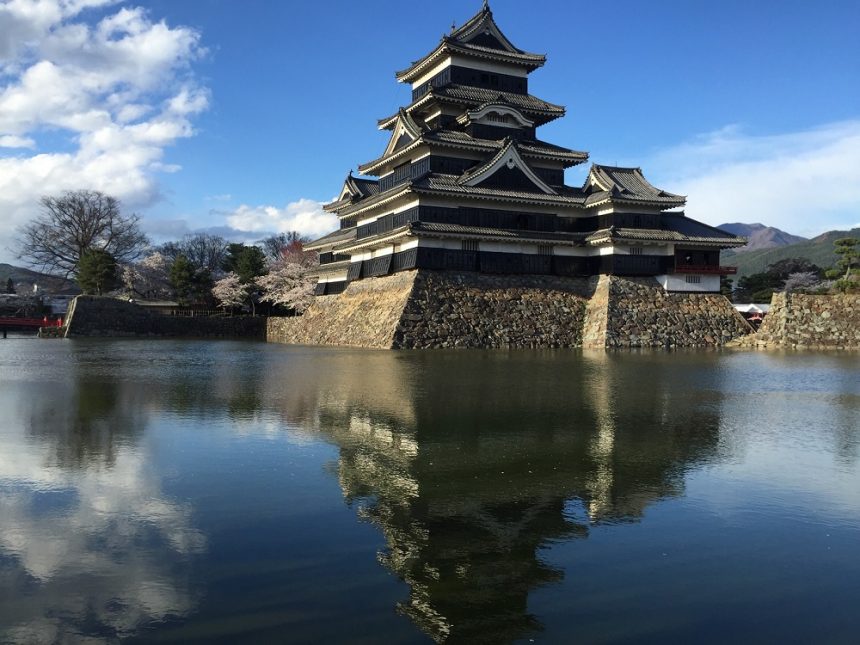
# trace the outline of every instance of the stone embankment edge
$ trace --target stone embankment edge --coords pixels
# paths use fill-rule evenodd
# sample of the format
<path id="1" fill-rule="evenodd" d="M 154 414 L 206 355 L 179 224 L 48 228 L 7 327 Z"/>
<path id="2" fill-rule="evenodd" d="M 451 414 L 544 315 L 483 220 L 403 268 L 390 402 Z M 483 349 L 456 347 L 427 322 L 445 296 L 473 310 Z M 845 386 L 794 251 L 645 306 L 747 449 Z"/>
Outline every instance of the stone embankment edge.
<path id="1" fill-rule="evenodd" d="M 267 339 L 272 342 L 306 345 L 331 345 L 388 348 L 510 348 L 717 347 L 753 331 L 746 321 L 737 313 L 726 298 L 717 294 L 667 294 L 654 279 L 605 276 L 598 278 L 567 278 L 551 276 L 493 275 L 465 272 L 417 270 L 352 283 L 343 294 L 318 297 L 302 317 L 268 319 Z"/>
<path id="2" fill-rule="evenodd" d="M 134 303 L 108 297 L 90 296 L 79 296 L 72 301 L 66 317 L 65 338 L 95 337 L 163 338 L 246 338 L 265 339 L 265 317 L 174 317 L 154 312 Z"/>
<path id="3" fill-rule="evenodd" d="M 860 350 L 860 294 L 813 295 L 793 293 L 775 293 L 772 298 L 770 310 L 756 333 L 732 343 L 732 347 L 763 349 L 797 349 Z"/>

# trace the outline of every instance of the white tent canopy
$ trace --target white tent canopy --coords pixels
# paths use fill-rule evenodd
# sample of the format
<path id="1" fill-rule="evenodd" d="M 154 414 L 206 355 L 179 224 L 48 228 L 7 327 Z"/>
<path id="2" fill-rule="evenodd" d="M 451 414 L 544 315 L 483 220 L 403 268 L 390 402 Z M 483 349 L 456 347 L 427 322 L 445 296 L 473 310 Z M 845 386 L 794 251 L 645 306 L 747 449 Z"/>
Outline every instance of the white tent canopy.
<path id="1" fill-rule="evenodd" d="M 734 304 L 734 308 L 741 313 L 750 314 L 756 314 L 754 313 L 764 314 L 768 313 L 771 304 L 754 304 L 750 303 L 748 304 Z"/>

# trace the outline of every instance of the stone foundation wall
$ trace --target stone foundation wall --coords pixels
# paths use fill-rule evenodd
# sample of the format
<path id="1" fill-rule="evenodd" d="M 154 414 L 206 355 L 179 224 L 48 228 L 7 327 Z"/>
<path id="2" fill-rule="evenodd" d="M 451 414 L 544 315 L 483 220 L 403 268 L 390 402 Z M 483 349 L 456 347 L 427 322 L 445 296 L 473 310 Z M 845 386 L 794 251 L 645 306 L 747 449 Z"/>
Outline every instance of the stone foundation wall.
<path id="1" fill-rule="evenodd" d="M 589 285 L 586 279 L 543 276 L 493 275 L 470 272 L 437 271 L 421 270 L 416 277 L 413 291 L 407 302 L 394 337 L 394 348 L 438 348 L 453 347 L 476 348 L 549 348 L 582 346 L 582 328 Z"/>
<path id="2" fill-rule="evenodd" d="M 725 297 L 719 294 L 699 293 L 667 293 L 654 278 L 623 278 L 615 276 L 600 276 L 593 298 L 589 305 L 584 335 L 586 347 L 702 347 L 721 346 L 737 338 L 750 334 L 753 330 Z"/>
<path id="3" fill-rule="evenodd" d="M 384 348 L 462 348 L 661 347 L 693 347 L 718 346 L 753 331 L 723 295 L 686 293 L 667 294 L 654 279 L 629 279 L 606 276 L 591 278 L 567 278 L 552 276 L 493 275 L 470 272 L 419 270 L 354 282 L 340 295 L 318 297 L 302 317 L 269 319 L 267 340 L 292 344 L 339 345 Z"/>
<path id="4" fill-rule="evenodd" d="M 267 327 L 267 340 L 274 342 L 305 345 L 335 345 L 377 348 L 390 348 L 394 346 L 394 336 L 408 299 L 412 291 L 417 271 L 403 271 L 390 276 L 367 279 L 351 283 L 342 294 L 316 297 L 303 316 L 291 318 L 270 318 Z"/>
<path id="5" fill-rule="evenodd" d="M 88 296 L 78 296 L 71 304 L 66 319 L 66 338 L 83 337 L 176 337 L 199 338 L 265 338 L 265 317 L 230 317 L 218 318 L 196 317 L 173 317 L 156 313 L 136 304 L 108 297 Z"/>
<path id="6" fill-rule="evenodd" d="M 770 309 L 757 333 L 737 342 L 737 346 L 768 348 L 860 349 L 860 294 L 816 295 L 776 293 L 772 298 Z"/>

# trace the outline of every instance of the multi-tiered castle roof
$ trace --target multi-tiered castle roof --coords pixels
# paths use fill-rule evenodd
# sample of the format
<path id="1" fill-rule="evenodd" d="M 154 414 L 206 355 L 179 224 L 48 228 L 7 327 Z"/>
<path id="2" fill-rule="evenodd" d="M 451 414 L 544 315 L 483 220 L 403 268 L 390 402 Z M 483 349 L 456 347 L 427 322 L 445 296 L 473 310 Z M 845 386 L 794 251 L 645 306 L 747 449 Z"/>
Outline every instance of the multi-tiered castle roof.
<path id="1" fill-rule="evenodd" d="M 546 56 L 518 49 L 501 31 L 487 2 L 472 19 L 442 38 L 432 51 L 395 75 L 398 81 L 412 84 L 412 102 L 377 123 L 391 135 L 382 155 L 358 166 L 361 177 L 350 172 L 337 199 L 324 208 L 340 217 L 341 229 L 307 246 L 320 252 L 318 295 L 339 293 L 352 281 L 417 268 L 581 276 L 603 273 L 654 276 L 670 290 L 717 290 L 721 273 L 729 272 L 719 266 L 719 249 L 744 244 L 744 240 L 686 217 L 675 209 L 683 206 L 687 198 L 652 186 L 640 169 L 593 164 L 582 187 L 565 185 L 565 169 L 587 162 L 589 154 L 540 140 L 537 128 L 565 115 L 565 108 L 530 94 L 529 74 L 545 64 Z"/>

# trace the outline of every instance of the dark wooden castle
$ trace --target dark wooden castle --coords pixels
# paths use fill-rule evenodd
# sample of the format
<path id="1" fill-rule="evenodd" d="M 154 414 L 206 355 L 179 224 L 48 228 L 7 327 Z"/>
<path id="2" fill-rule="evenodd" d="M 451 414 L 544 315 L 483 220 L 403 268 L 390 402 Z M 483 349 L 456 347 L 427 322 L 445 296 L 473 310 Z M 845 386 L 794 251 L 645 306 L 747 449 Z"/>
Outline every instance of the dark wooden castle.
<path id="1" fill-rule="evenodd" d="M 565 115 L 565 108 L 529 94 L 529 74 L 546 63 L 546 57 L 516 48 L 497 26 L 486 1 L 480 11 L 466 23 L 443 38 L 430 53 L 395 75 L 399 82 L 412 84 L 412 103 L 377 124 L 392 134 L 383 155 L 358 167 L 363 176 L 348 175 L 337 200 L 324 208 L 340 217 L 341 228 L 306 246 L 320 254 L 316 295 L 340 294 L 350 282 L 418 268 L 514 274 L 653 276 L 668 291 L 718 292 L 720 277 L 734 269 L 720 266 L 720 249 L 743 245 L 745 240 L 686 217 L 678 208 L 685 205 L 686 197 L 655 188 L 638 169 L 593 164 L 583 186 L 565 186 L 564 169 L 586 162 L 589 154 L 541 141 L 536 129 Z"/>

